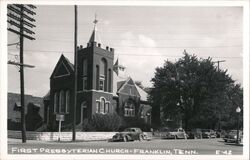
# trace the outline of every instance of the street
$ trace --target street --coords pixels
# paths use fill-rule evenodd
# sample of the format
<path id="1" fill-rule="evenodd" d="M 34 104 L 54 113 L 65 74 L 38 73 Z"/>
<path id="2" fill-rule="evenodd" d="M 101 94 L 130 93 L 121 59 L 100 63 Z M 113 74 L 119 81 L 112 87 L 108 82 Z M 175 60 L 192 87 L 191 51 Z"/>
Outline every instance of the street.
<path id="1" fill-rule="evenodd" d="M 237 146 L 232 143 L 226 143 L 221 139 L 195 139 L 169 140 L 153 139 L 150 141 L 119 142 L 98 141 L 86 142 L 50 142 L 30 140 L 25 144 L 22 144 L 20 139 L 8 139 L 8 153 L 11 154 L 143 154 L 166 155 L 239 155 L 243 153 L 243 146 Z"/>

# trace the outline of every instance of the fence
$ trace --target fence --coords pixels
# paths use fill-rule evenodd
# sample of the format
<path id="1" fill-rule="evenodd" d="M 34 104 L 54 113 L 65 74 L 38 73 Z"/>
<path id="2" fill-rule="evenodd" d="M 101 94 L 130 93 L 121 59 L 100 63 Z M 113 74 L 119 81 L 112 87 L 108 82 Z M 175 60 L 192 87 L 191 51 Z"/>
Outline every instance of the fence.
<path id="1" fill-rule="evenodd" d="M 76 132 L 76 140 L 83 141 L 91 141 L 106 140 L 111 139 L 113 135 L 114 135 L 118 132 Z M 59 133 L 57 132 L 39 132 L 27 131 L 26 134 L 27 140 L 32 140 L 51 141 L 57 141 L 59 137 Z M 22 139 L 21 138 L 21 131 L 15 131 L 9 130 L 8 133 L 8 138 Z M 66 141 L 71 141 L 72 139 L 72 132 L 61 132 L 61 139 L 59 140 Z"/>

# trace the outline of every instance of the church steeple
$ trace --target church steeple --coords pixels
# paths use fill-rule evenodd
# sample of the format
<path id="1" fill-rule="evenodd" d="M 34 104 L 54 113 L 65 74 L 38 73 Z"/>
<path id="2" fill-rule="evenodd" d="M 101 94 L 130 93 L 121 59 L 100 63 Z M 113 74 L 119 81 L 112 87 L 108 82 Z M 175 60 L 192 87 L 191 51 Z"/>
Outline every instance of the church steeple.
<path id="1" fill-rule="evenodd" d="M 95 20 L 93 21 L 94 25 L 94 28 L 91 36 L 89 40 L 89 42 L 90 44 L 94 42 L 96 42 L 97 44 L 97 42 L 101 43 L 100 38 L 98 36 L 97 29 L 97 25 L 98 21 L 96 15 L 95 16 Z"/>
<path id="2" fill-rule="evenodd" d="M 114 65 L 113 66 L 113 70 L 116 74 L 118 77 L 126 78 L 127 77 L 126 74 L 126 70 L 125 72 L 126 67 L 122 66 L 124 65 L 119 64 L 118 57 Z"/>

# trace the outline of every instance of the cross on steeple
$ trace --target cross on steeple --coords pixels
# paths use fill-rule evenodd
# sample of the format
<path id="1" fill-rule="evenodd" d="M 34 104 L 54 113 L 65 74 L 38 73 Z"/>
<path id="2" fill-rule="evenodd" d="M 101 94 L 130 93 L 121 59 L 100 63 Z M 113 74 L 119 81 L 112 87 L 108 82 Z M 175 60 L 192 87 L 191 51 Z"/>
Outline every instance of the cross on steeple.
<path id="1" fill-rule="evenodd" d="M 95 13 L 95 20 L 92 22 L 96 25 L 98 23 L 97 16 Z"/>
<path id="2" fill-rule="evenodd" d="M 95 18 L 93 22 L 94 24 L 94 28 L 91 36 L 89 40 L 89 43 L 96 42 L 97 42 L 101 43 L 99 35 L 96 34 L 98 34 L 97 31 L 97 25 L 98 21 L 97 18 L 97 14 L 95 14 Z"/>

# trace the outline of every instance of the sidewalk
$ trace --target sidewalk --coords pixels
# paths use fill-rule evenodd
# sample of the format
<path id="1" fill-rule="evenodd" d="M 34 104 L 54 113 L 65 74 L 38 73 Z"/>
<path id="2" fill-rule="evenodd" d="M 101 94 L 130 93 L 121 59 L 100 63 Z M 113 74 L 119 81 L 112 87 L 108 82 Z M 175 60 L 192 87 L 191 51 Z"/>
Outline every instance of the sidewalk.
<path id="1" fill-rule="evenodd" d="M 107 140 L 90 140 L 88 141 L 84 140 L 68 141 L 64 140 L 58 141 L 50 141 L 34 140 L 26 140 L 26 143 L 74 143 L 89 142 L 98 142 L 109 141 Z M 7 143 L 10 144 L 15 144 L 22 143 L 22 139 L 8 138 Z"/>

